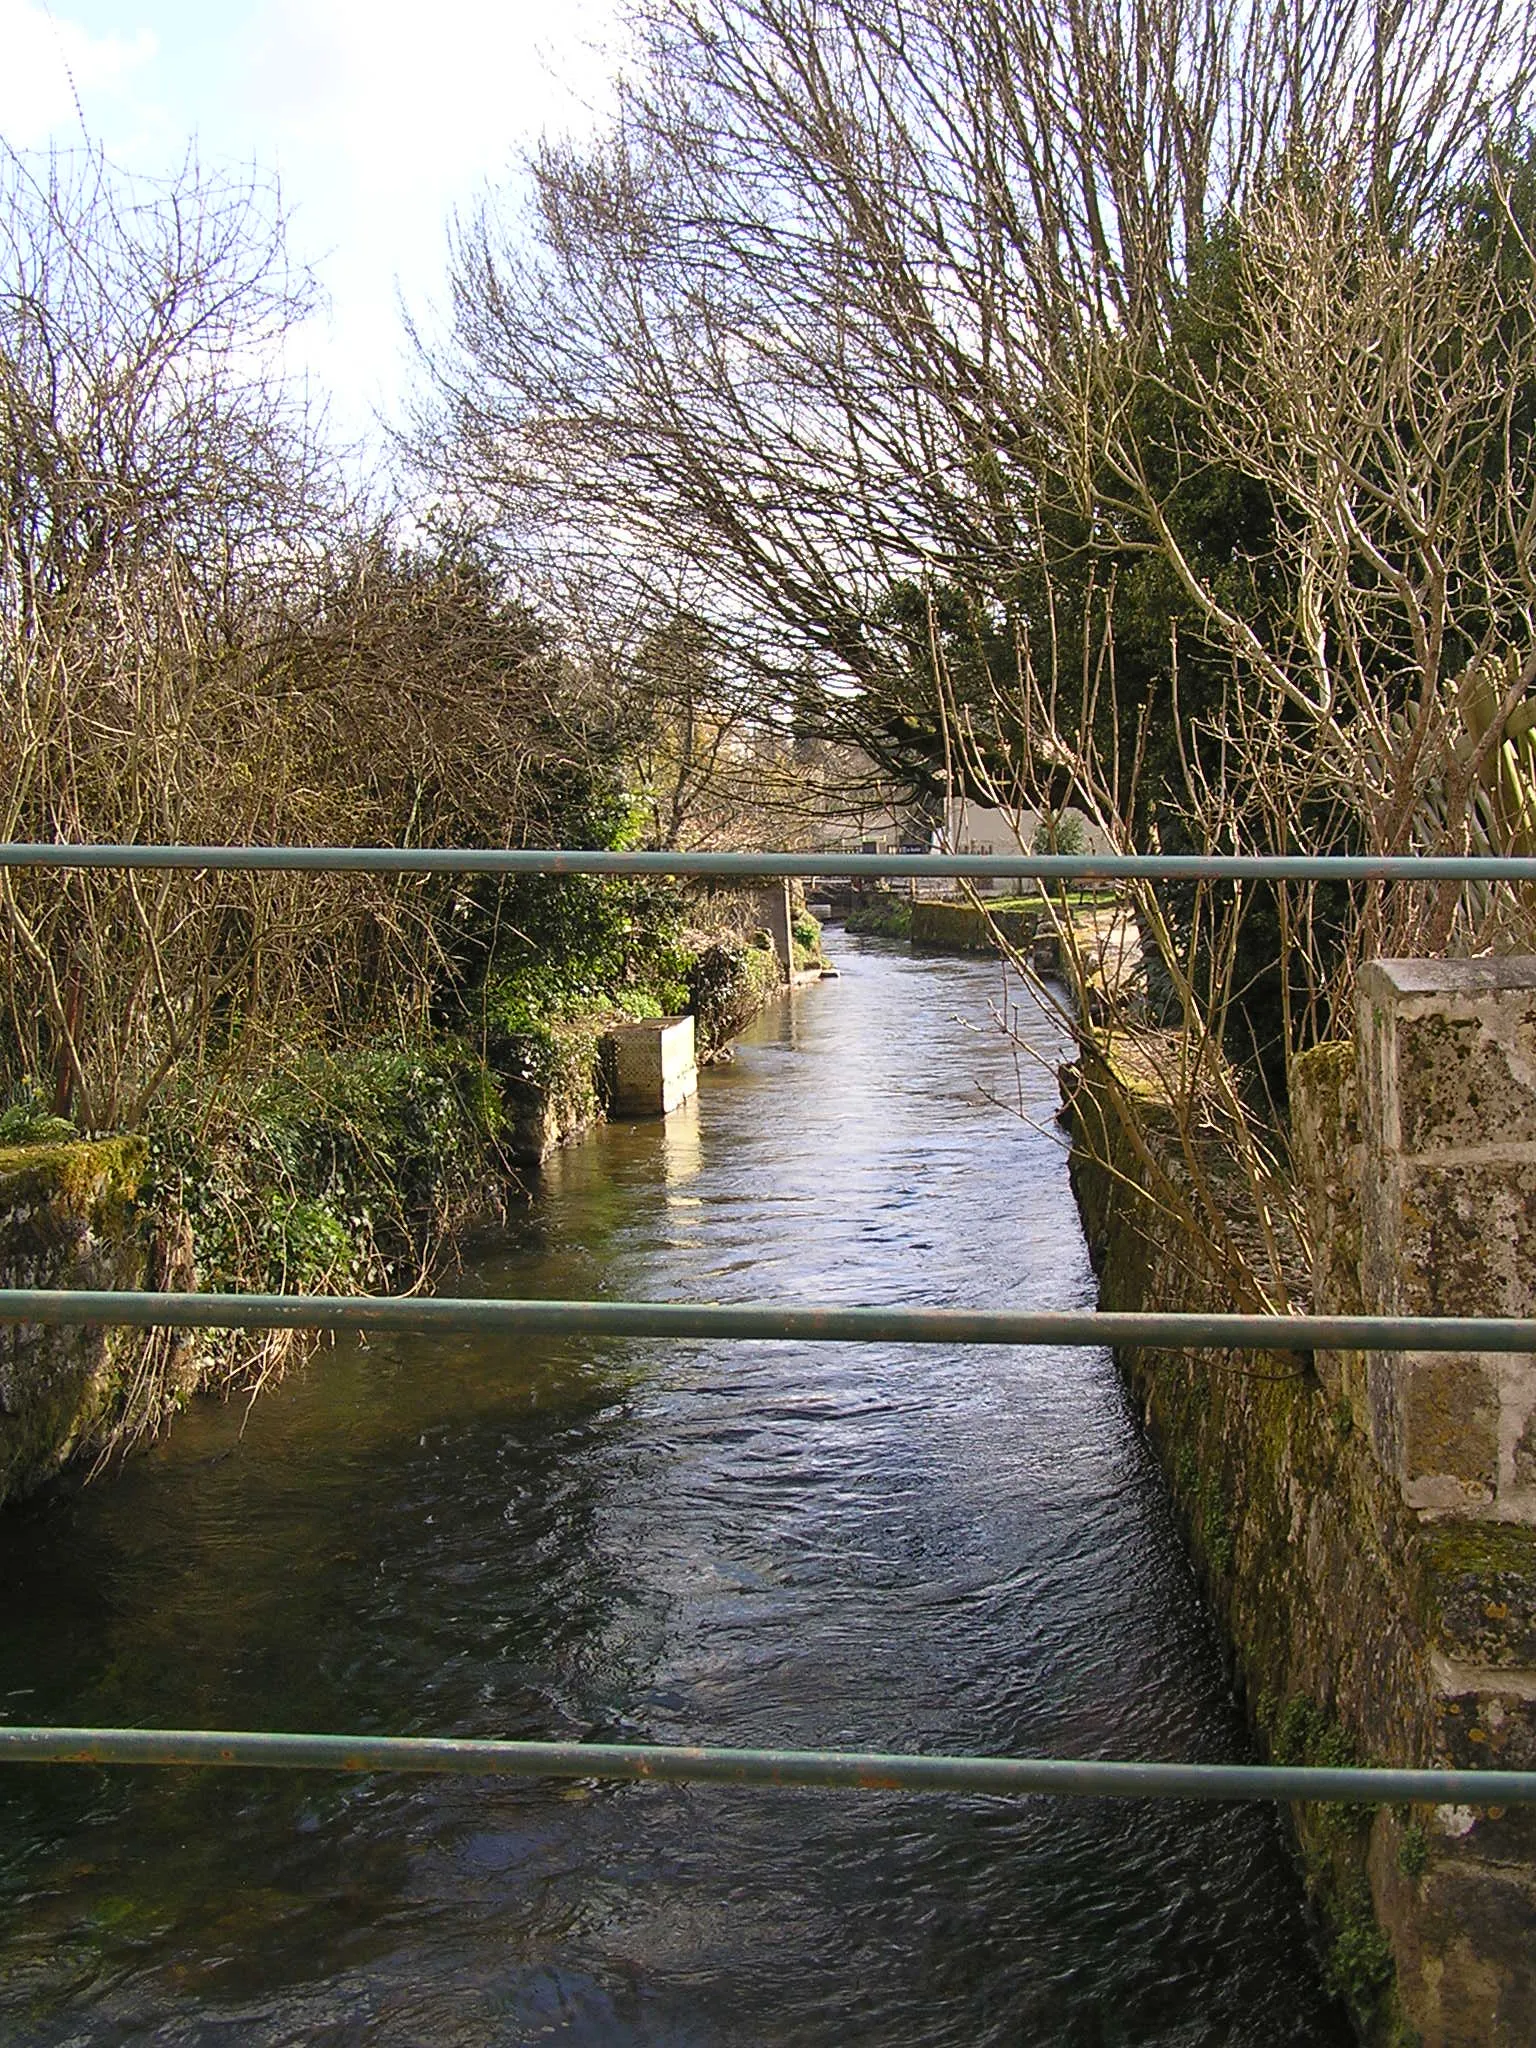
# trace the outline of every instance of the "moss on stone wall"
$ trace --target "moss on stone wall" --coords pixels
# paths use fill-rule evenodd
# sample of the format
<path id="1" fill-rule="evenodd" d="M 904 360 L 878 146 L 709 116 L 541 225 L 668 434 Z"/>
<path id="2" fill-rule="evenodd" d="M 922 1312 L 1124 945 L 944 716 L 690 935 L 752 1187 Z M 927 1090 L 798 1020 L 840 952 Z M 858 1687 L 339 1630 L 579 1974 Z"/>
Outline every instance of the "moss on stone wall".
<path id="1" fill-rule="evenodd" d="M 1165 1472 L 1204 1586 L 1231 1643 L 1258 1739 L 1271 1754 L 1312 1762 L 1363 1758 L 1426 1762 L 1435 1753 L 1427 1663 L 1432 1651 L 1417 1526 L 1387 1488 L 1363 1438 L 1329 1401 L 1308 1357 L 1130 1350 L 1116 1356 Z M 1072 1179 L 1106 1309 L 1218 1309 L 1230 1306 L 1220 1275 L 1174 1219 L 1150 1200 L 1136 1148 L 1091 1081 L 1073 1069 L 1067 1091 L 1073 1129 Z M 1405 1820 L 1355 1809 L 1296 1808 L 1292 1815 L 1308 1887 L 1326 1934 L 1328 1975 L 1370 2041 L 1409 2040 L 1393 1985 L 1392 1950 L 1370 1879 L 1376 1853 L 1392 1862 Z M 1174 1143 L 1172 1116 L 1149 1085 L 1138 1093 L 1139 1138 L 1153 1148 Z"/>
<path id="2" fill-rule="evenodd" d="M 147 1158 L 147 1143 L 140 1137 L 127 1136 L 95 1141 L 60 1141 L 0 1147 L 0 1199 L 9 1213 L 37 1202 L 65 1213 L 103 1220 L 115 1204 L 119 1209 L 135 1197 Z"/>
<path id="3" fill-rule="evenodd" d="M 136 1201 L 148 1154 L 142 1138 L 123 1137 L 93 1142 L 56 1142 L 0 1148 L 0 1284 L 6 1287 L 104 1289 L 145 1285 L 149 1245 L 137 1222 Z M 77 1446 L 94 1439 L 128 1397 L 143 1334 L 113 1329 L 62 1329 L 13 1324 L 0 1327 L 0 1500 L 32 1490 L 59 1469 Z"/>
<path id="4" fill-rule="evenodd" d="M 214 1289 L 319 1293 L 388 1288 L 433 1270 L 457 1229 L 500 1213 L 517 1174 L 601 1119 L 607 1106 L 602 1043 L 612 1025 L 662 1013 L 657 989 L 627 985 L 606 996 L 531 972 L 488 989 L 479 1050 L 449 1036 L 311 1052 L 251 1082 L 238 1096 L 206 1079 L 161 1102 L 149 1137 L 0 1145 L 0 1284 L 17 1287 Z M 303 1333 L 169 1333 L 0 1326 L 0 1503 L 35 1489 L 76 1454 L 121 1448 L 155 1429 L 197 1388 L 223 1392 L 262 1384 L 314 1342 Z M 714 1052 L 748 1023 L 783 986 L 776 954 L 737 934 L 714 947 L 727 961 L 729 986 L 712 1016 Z M 657 987 L 680 1002 L 683 991 L 662 978 Z"/>
<path id="5" fill-rule="evenodd" d="M 845 927 L 850 934 L 871 935 L 910 941 L 912 934 L 912 904 L 909 899 L 891 892 L 882 892 L 858 902 L 846 918 Z"/>
<path id="6" fill-rule="evenodd" d="M 695 1019 L 697 1051 L 701 1066 L 718 1059 L 726 1047 L 785 987 L 783 972 L 770 935 L 763 930 L 748 937 L 734 932 L 711 938 L 695 952 L 688 977 L 689 1008 Z"/>
<path id="7" fill-rule="evenodd" d="M 555 1147 L 581 1134 L 600 1118 L 603 1112 L 600 1047 L 608 1015 L 589 1011 L 529 1017 L 491 1033 L 488 1058 L 501 1083 L 510 1119 L 509 1153 L 518 1164 L 535 1165 Z"/>
<path id="8" fill-rule="evenodd" d="M 784 987 L 783 973 L 768 933 L 695 934 L 693 948 L 679 951 L 684 976 L 666 1009 L 656 991 L 638 988 L 573 994 L 536 976 L 523 976 L 487 988 L 481 1027 L 488 1061 L 505 1095 L 509 1116 L 508 1149 L 518 1165 L 535 1165 L 557 1147 L 581 1135 L 604 1117 L 608 1097 L 601 1044 L 614 1025 L 687 1010 L 694 1015 L 700 1063 L 709 1063 Z M 819 945 L 820 926 L 806 914 L 805 933 Z M 806 964 L 820 963 L 819 950 L 802 954 Z"/>
<path id="9" fill-rule="evenodd" d="M 962 902 L 920 901 L 912 904 L 910 934 L 913 947 L 949 951 L 988 953 L 997 951 L 999 937 L 1015 948 L 1028 948 L 1034 939 L 1039 919 L 1034 911 L 1000 910 L 990 913 Z"/>

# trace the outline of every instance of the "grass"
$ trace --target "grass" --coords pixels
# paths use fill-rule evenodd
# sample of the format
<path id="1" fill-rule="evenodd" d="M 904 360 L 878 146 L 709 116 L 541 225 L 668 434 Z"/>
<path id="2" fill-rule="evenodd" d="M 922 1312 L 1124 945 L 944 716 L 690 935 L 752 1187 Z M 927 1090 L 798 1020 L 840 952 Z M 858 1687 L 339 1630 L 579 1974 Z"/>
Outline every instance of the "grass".
<path id="1" fill-rule="evenodd" d="M 1052 890 L 1049 900 L 1059 908 L 1082 909 L 1114 907 L 1119 900 L 1114 889 L 1080 890 L 1069 889 L 1063 893 Z M 985 908 L 995 911 L 1039 913 L 1046 907 L 1047 897 L 1037 892 L 1026 895 L 982 899 Z"/>

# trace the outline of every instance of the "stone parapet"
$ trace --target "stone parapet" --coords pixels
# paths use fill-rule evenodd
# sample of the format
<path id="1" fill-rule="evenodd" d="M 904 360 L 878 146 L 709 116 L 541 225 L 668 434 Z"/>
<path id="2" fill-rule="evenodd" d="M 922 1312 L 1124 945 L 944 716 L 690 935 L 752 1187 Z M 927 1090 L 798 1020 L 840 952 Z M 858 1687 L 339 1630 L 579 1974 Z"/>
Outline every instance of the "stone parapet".
<path id="1" fill-rule="evenodd" d="M 1359 1304 L 1367 1313 L 1530 1317 L 1536 1313 L 1536 959 L 1371 962 L 1361 973 L 1359 997 Z M 1536 1359 L 1489 1354 L 1459 1355 L 1369 1354 L 1364 1365 L 1364 1419 L 1378 1459 L 1417 1513 L 1536 1524 Z M 1319 1287 L 1319 1307 L 1335 1307 L 1336 1284 Z"/>

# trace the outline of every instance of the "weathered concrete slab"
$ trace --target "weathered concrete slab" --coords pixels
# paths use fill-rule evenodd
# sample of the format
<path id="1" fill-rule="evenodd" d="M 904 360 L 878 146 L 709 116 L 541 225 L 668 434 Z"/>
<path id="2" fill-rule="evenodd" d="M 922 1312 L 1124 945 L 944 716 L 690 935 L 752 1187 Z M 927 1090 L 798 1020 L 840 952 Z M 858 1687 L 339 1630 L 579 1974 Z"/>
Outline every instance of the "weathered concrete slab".
<path id="1" fill-rule="evenodd" d="M 758 892 L 758 912 L 764 927 L 769 933 L 786 982 L 792 981 L 794 972 L 793 913 L 790 884 L 786 879 L 765 884 Z"/>
<path id="2" fill-rule="evenodd" d="M 611 1084 L 610 1109 L 614 1115 L 636 1117 L 663 1116 L 671 1113 L 696 1092 L 698 1083 L 693 1016 L 683 1015 L 642 1021 L 613 1028 L 606 1036 L 605 1045 Z"/>

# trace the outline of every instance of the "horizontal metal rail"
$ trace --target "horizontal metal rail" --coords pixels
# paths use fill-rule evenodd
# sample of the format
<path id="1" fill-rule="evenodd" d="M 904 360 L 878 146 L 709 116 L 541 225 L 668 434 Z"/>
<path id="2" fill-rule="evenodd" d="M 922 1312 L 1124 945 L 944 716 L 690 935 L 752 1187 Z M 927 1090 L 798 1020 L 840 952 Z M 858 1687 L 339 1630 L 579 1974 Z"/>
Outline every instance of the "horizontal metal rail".
<path id="1" fill-rule="evenodd" d="M 1536 1772 L 1142 1762 L 651 1745 L 243 1732 L 0 1726 L 0 1762 L 240 1767 L 812 1788 L 892 1792 L 1206 1799 L 1228 1801 L 1415 1802 L 1489 1806 L 1536 1804 Z"/>
<path id="2" fill-rule="evenodd" d="M 1274 1315 L 660 1302 L 386 1296 L 291 1295 L 55 1289 L 0 1289 L 0 1325 L 32 1324 L 59 1327 L 104 1324 L 145 1328 L 346 1330 L 425 1333 L 457 1331 L 597 1337 L 1064 1347 L 1132 1346 L 1301 1352 L 1316 1350 L 1536 1353 L 1536 1319 L 1477 1317 Z"/>
<path id="3" fill-rule="evenodd" d="M 250 1767 L 980 1794 L 1515 1805 L 1536 1803 L 1536 1772 L 1432 1770 L 1006 1758 L 242 1732 L 0 1727 L 0 1762 Z M 377 1297 L 296 1296 L 0 1289 L 0 1325 L 462 1331 L 619 1337 L 1190 1348 L 1297 1352 L 1317 1349 L 1536 1353 L 1536 1320 L 1454 1317 L 1276 1316 Z M 813 877 L 1180 881 L 1536 882 L 1536 858 L 1451 856 L 943 855 L 621 853 L 583 850 L 60 845 L 0 843 L 0 868 L 310 873 L 665 876 L 731 878 Z"/>
<path id="4" fill-rule="evenodd" d="M 180 870 L 307 873 L 661 876 L 715 878 L 988 878 L 1051 881 L 1108 880 L 1207 880 L 1407 882 L 1536 882 L 1536 856 L 1417 856 L 1114 854 L 1055 855 L 1020 852 L 993 855 L 794 853 L 614 852 L 605 850 L 68 844 L 48 842 L 0 844 L 0 868 Z"/>

